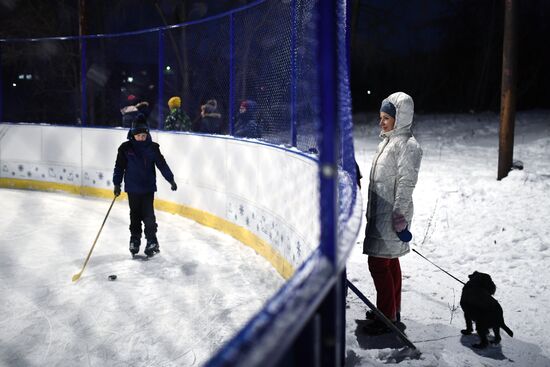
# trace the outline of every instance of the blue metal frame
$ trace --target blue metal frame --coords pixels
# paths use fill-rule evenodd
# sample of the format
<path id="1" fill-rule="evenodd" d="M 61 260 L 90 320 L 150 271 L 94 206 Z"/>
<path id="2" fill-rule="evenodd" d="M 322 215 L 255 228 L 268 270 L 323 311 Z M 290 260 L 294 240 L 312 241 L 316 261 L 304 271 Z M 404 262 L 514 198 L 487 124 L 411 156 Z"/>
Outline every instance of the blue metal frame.
<path id="1" fill-rule="evenodd" d="M 156 27 L 135 31 L 125 32 L 114 34 L 100 34 L 76 36 L 61 36 L 37 38 L 6 38 L 0 39 L 0 42 L 33 42 L 40 41 L 63 40 L 77 40 L 80 38 L 88 39 L 101 38 L 112 38 L 144 34 L 162 30 L 167 30 L 195 24 L 201 24 L 210 21 L 226 17 L 228 16 L 256 6 L 269 0 L 258 0 L 232 10 L 196 20 L 184 22 L 168 26 Z"/>
<path id="2" fill-rule="evenodd" d="M 204 23 L 229 16 L 233 19 L 233 14 L 252 8 L 269 0 L 258 0 L 232 10 L 205 18 L 181 23 L 173 25 L 151 28 L 143 30 L 111 34 L 82 35 L 78 36 L 63 36 L 36 38 L 0 38 L 0 43 L 52 41 L 65 41 L 76 40 L 81 41 L 84 46 L 86 39 L 113 38 L 145 34 L 153 32 L 158 32 L 159 43 L 158 92 L 158 125 L 161 130 L 164 124 L 163 118 L 164 92 L 164 58 L 163 33 L 167 30 L 197 24 Z M 84 127 L 88 124 L 87 118 L 86 77 L 86 60 L 85 47 L 83 47 L 84 54 L 81 59 L 81 83 L 82 89 L 80 98 L 81 104 L 81 109 L 80 118 Z M 2 121 L 2 107 L 3 99 L 0 99 L 0 121 Z M 0 83 L 0 97 L 2 97 L 2 86 Z M 230 110 L 235 107 L 230 102 Z"/>
<path id="3" fill-rule="evenodd" d="M 0 46 L 0 122 L 4 121 L 3 120 L 3 86 L 2 69 L 3 71 L 2 64 L 2 49 Z"/>
<path id="4" fill-rule="evenodd" d="M 332 275 L 333 268 L 320 251 L 316 251 L 303 263 L 293 276 L 267 303 L 260 312 L 253 317 L 240 331 L 236 336 L 205 364 L 206 367 L 235 366 L 258 366 L 267 367 L 275 365 L 286 355 L 298 336 L 307 325 L 337 280 Z M 310 336 L 317 339 L 319 344 L 321 337 L 320 332 Z"/>
<path id="5" fill-rule="evenodd" d="M 164 88 L 164 76 L 165 58 L 164 35 L 164 30 L 160 29 L 158 33 L 158 94 L 157 98 L 158 120 L 158 126 L 159 130 L 163 130 L 164 126 Z"/>
<path id="6" fill-rule="evenodd" d="M 337 241 L 337 215 L 338 141 L 336 131 L 338 121 L 339 97 L 337 81 L 339 66 L 337 55 L 338 31 L 336 26 L 338 4 L 346 1 L 321 0 L 318 6 L 319 14 L 317 27 L 319 31 L 318 61 L 321 98 L 319 102 L 321 111 L 320 152 L 319 160 L 320 168 L 320 205 L 321 237 L 319 249 L 301 265 L 295 274 L 252 320 L 217 354 L 205 366 L 254 366 L 293 365 L 338 366 L 343 365 L 345 358 L 344 334 L 345 330 L 345 273 L 343 268 L 338 272 L 336 255 Z"/>
<path id="7" fill-rule="evenodd" d="M 350 0 L 347 0 L 340 3 L 338 11 L 339 11 L 339 20 L 345 24 L 344 30 L 339 33 L 338 51 L 338 55 L 345 55 L 345 62 L 340 63 L 339 68 L 339 75 L 343 78 L 347 86 L 349 83 L 351 64 L 350 45 L 351 40 L 350 35 L 351 9 Z M 345 141 L 343 139 L 352 135 L 341 133 L 341 145 L 342 157 L 354 156 L 354 149 L 353 140 Z M 349 88 L 339 88 L 339 101 L 351 101 L 351 94 Z M 351 105 L 347 105 L 345 106 L 340 106 L 340 112 L 342 115 L 342 121 L 344 122 L 346 118 L 351 118 Z M 343 159 L 342 164 L 344 170 L 351 173 L 355 171 L 355 162 Z M 348 126 L 352 127 L 352 122 L 350 121 Z M 345 126 L 345 123 L 341 123 L 342 127 Z M 354 174 L 352 178 L 356 179 Z"/>
<path id="8" fill-rule="evenodd" d="M 290 87 L 290 120 L 291 143 L 295 148 L 297 145 L 297 123 L 296 112 L 297 108 L 296 104 L 297 72 L 296 60 L 297 52 L 296 46 L 297 42 L 296 40 L 297 36 L 296 15 L 296 0 L 292 0 L 291 5 L 291 34 L 290 57 L 291 82 Z"/>
<path id="9" fill-rule="evenodd" d="M 346 253 L 338 254 L 338 189 L 339 157 L 353 157 L 353 144 L 338 135 L 338 127 L 348 129 L 341 134 L 351 134 L 351 108 L 348 84 L 349 57 L 348 52 L 349 41 L 348 34 L 342 29 L 343 17 L 348 15 L 346 0 L 318 0 L 314 7 L 318 12 L 316 20 L 317 36 L 317 57 L 319 89 L 319 136 L 319 154 L 318 159 L 313 155 L 259 141 L 248 141 L 249 144 L 269 145 L 317 161 L 319 165 L 320 245 L 283 286 L 249 322 L 208 362 L 205 366 L 225 366 L 284 365 L 291 360 L 297 365 L 341 366 L 344 360 L 345 342 L 345 270 L 337 258 L 345 260 Z M 238 9 L 207 18 L 176 25 L 113 35 L 88 35 L 80 37 L 51 37 L 50 40 L 80 39 L 85 47 L 85 39 L 134 35 L 158 31 L 158 89 L 157 93 L 159 128 L 163 128 L 164 82 L 165 52 L 164 47 L 165 30 L 206 22 L 229 16 L 229 116 L 230 132 L 234 133 L 235 97 L 235 25 L 234 13 L 264 3 L 269 0 L 258 0 Z M 290 122 L 292 147 L 297 147 L 298 85 L 300 74 L 297 48 L 301 39 L 297 31 L 299 18 L 302 14 L 297 12 L 298 0 L 290 0 L 290 10 Z M 86 89 L 86 54 L 84 46 L 81 63 L 83 92 L 81 98 L 83 124 L 87 122 Z M 352 161 L 344 160 L 344 170 L 350 172 Z M 33 41 L 37 39 L 13 39 L 0 42 Z M 235 139 L 227 136 L 212 135 L 215 139 Z M 172 132 L 176 134 L 197 134 L 185 132 Z M 356 187 L 352 187 L 353 195 L 355 200 Z M 347 181 L 339 184 L 349 185 Z M 0 103 L 0 120 L 2 112 Z"/>
<path id="10" fill-rule="evenodd" d="M 339 69 L 338 58 L 338 31 L 337 27 L 338 15 L 337 7 L 341 1 L 327 0 L 320 0 L 318 7 L 319 11 L 318 30 L 318 72 L 320 83 L 320 118 L 321 122 L 320 163 L 321 251 L 329 260 L 333 266 L 333 270 L 337 276 L 337 231 L 338 225 L 337 216 L 338 210 L 337 201 L 338 153 L 337 124 L 339 120 L 338 111 L 340 107 L 337 78 Z M 324 301 L 322 309 L 323 333 L 323 340 L 333 340 L 333 344 L 322 343 L 322 364 L 329 366 L 339 366 L 344 360 L 342 343 L 344 342 L 342 333 L 345 315 L 341 300 L 343 296 L 342 282 L 337 282 Z"/>
<path id="11" fill-rule="evenodd" d="M 321 0 L 319 6 L 319 37 L 318 72 L 320 83 L 320 118 L 321 122 L 320 163 L 320 189 L 322 221 L 321 226 L 321 251 L 336 266 L 336 205 L 337 151 L 334 141 L 336 134 L 337 111 L 335 103 L 338 96 L 336 78 L 337 73 L 336 46 L 336 12 L 334 0 Z"/>
<path id="12" fill-rule="evenodd" d="M 234 40 L 234 18 L 233 14 L 230 14 L 229 21 L 229 101 L 228 105 L 229 127 L 230 135 L 234 135 L 235 111 L 235 103 L 234 70 Z"/>
<path id="13" fill-rule="evenodd" d="M 87 110 L 87 78 L 86 74 L 87 66 L 86 59 L 87 55 L 86 50 L 87 45 L 85 39 L 80 39 L 81 51 L 81 66 L 80 64 L 81 70 L 80 74 L 81 92 L 81 109 L 80 113 L 81 123 L 82 126 L 86 126 L 88 124 L 87 115 L 88 115 Z"/>

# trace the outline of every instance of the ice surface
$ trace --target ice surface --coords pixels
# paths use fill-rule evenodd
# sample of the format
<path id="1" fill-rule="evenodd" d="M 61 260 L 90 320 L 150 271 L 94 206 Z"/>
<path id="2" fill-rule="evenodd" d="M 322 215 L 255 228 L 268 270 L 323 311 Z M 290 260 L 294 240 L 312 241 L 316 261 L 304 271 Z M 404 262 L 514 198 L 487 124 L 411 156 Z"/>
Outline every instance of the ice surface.
<path id="1" fill-rule="evenodd" d="M 201 365 L 250 318 L 283 283 L 282 279 L 262 257 L 233 238 L 184 218 L 158 211 L 160 254 L 148 261 L 132 260 L 128 250 L 129 232 L 128 202 L 116 201 L 81 279 L 72 284 L 71 277 L 80 270 L 109 206 L 110 201 L 52 193 L 0 189 L 2 207 L 0 217 L 0 366 L 184 366 Z M 117 281 L 108 281 L 110 274 L 117 274 Z"/>

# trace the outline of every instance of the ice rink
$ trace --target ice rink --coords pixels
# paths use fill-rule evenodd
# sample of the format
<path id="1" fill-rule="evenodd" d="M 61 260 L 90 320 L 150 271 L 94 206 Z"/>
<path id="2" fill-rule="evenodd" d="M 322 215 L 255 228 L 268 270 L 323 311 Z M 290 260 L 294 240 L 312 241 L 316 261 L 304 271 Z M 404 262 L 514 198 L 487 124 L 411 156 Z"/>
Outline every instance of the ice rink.
<path id="1" fill-rule="evenodd" d="M 132 259 L 128 250 L 129 232 L 129 209 L 126 201 L 116 201 L 82 277 L 74 284 L 70 278 L 80 271 L 110 205 L 109 201 L 66 194 L 0 189 L 0 294 L 0 366 L 186 366 L 201 365 L 248 320 L 283 283 L 283 279 L 266 260 L 233 238 L 179 216 L 156 211 L 161 254 L 147 261 Z M 117 281 L 108 281 L 110 274 L 117 274 Z M 143 238 L 141 252 L 145 244 Z"/>

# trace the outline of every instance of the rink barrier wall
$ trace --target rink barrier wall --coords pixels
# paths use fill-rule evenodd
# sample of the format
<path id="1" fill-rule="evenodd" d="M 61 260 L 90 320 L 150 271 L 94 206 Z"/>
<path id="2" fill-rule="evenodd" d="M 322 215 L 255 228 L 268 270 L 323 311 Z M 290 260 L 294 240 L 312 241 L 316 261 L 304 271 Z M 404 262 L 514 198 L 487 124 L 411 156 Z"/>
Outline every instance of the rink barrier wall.
<path id="1" fill-rule="evenodd" d="M 232 236 L 244 244 L 252 248 L 269 262 L 270 262 L 283 278 L 287 279 L 291 277 L 294 272 L 294 268 L 271 247 L 268 243 L 244 228 L 222 219 L 204 211 L 176 204 L 163 200 L 155 199 L 155 208 L 172 214 L 176 214 L 193 220 L 201 224 L 212 228 Z M 58 192 L 64 192 L 77 195 L 98 197 L 103 198 L 112 198 L 113 194 L 111 190 L 89 188 L 72 185 L 42 181 L 19 179 L 0 178 L 0 187 L 18 189 Z M 121 193 L 119 200 L 127 200 L 127 193 Z"/>
<path id="2" fill-rule="evenodd" d="M 183 216 L 232 236 L 252 248 L 268 261 L 286 279 L 290 278 L 298 266 L 306 260 L 319 244 L 318 204 L 319 200 L 317 161 L 315 157 L 287 148 L 254 141 L 246 141 L 224 136 L 152 131 L 153 140 L 160 144 L 162 153 L 173 171 L 179 189 L 174 193 L 157 169 L 157 188 L 155 208 Z M 127 139 L 127 129 L 85 128 L 22 124 L 1 124 L 0 129 L 0 187 L 65 192 L 78 195 L 112 198 L 112 174 L 118 146 Z"/>

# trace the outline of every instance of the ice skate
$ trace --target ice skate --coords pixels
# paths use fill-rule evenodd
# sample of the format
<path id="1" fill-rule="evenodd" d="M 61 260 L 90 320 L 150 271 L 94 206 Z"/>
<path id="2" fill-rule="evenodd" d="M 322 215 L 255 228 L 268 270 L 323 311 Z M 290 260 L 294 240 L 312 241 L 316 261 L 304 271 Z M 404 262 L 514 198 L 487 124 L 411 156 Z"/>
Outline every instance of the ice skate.
<path id="1" fill-rule="evenodd" d="M 129 250 L 131 253 L 133 258 L 139 251 L 140 245 L 140 240 L 139 238 L 131 237 L 129 244 Z"/>
<path id="2" fill-rule="evenodd" d="M 149 257 L 151 257 L 155 255 L 156 253 L 160 252 L 158 241 L 156 239 L 154 240 L 148 240 L 147 243 L 144 253 Z"/>

